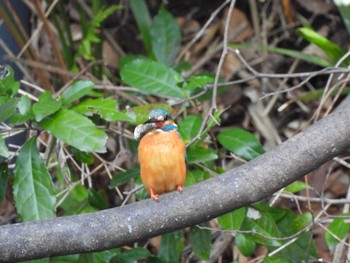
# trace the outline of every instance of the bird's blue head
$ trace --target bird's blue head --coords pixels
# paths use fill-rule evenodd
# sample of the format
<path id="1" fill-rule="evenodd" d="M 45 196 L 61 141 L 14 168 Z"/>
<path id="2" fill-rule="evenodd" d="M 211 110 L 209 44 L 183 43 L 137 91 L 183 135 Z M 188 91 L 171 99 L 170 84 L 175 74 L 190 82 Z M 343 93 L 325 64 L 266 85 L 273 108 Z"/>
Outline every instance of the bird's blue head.
<path id="1" fill-rule="evenodd" d="M 149 119 L 144 123 L 155 123 L 157 127 L 158 128 L 162 129 L 164 131 L 170 131 L 176 129 L 177 131 L 177 126 L 173 120 L 170 113 L 167 111 L 163 109 L 153 109 L 149 114 Z"/>

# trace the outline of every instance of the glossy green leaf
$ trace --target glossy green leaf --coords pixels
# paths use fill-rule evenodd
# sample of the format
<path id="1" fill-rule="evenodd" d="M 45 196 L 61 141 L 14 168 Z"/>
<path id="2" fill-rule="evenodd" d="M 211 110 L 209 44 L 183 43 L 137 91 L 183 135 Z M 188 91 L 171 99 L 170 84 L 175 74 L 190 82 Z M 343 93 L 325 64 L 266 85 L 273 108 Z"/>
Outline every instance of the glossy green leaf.
<path id="1" fill-rule="evenodd" d="M 129 3 L 130 3 L 130 7 L 132 11 L 143 40 L 144 44 L 145 47 L 149 54 L 151 53 L 151 42 L 150 29 L 152 22 L 150 14 L 145 0 L 130 0 Z"/>
<path id="2" fill-rule="evenodd" d="M 282 258 L 287 258 L 291 261 L 288 262 L 298 263 L 302 262 L 307 256 L 310 262 L 317 259 L 317 252 L 314 241 L 312 241 L 312 232 L 305 232 L 299 235 L 298 234 L 298 239 L 280 252 L 275 255 Z M 278 228 L 282 234 L 283 237 L 288 237 L 294 234 L 296 229 L 292 229 L 292 225 L 298 221 L 301 223 L 305 222 L 305 218 L 300 220 L 295 213 L 290 210 L 273 208 L 269 213 L 274 219 L 277 224 Z M 265 207 L 270 207 L 267 203 Z M 275 211 L 274 215 L 272 213 Z"/>
<path id="3" fill-rule="evenodd" d="M 8 120 L 9 123 L 12 124 L 20 124 L 24 122 L 29 121 L 32 117 L 31 102 L 28 96 L 24 95 L 22 96 L 21 96 L 17 103 L 15 112 Z"/>
<path id="4" fill-rule="evenodd" d="M 210 255 L 211 241 L 212 237 L 211 232 L 209 229 L 205 229 L 199 228 L 195 226 L 191 228 L 191 230 L 189 234 L 189 240 L 192 247 L 192 249 L 195 255 L 199 258 L 204 260 L 209 259 Z M 199 226 L 205 227 L 209 227 L 209 223 L 204 223 Z"/>
<path id="5" fill-rule="evenodd" d="M 15 205 L 18 213 L 24 221 L 39 220 L 54 217 L 55 215 L 55 208 L 56 200 L 53 182 L 44 163 L 41 158 L 36 146 L 36 139 L 32 138 L 22 147 L 17 158 L 14 172 L 13 191 Z"/>
<path id="6" fill-rule="evenodd" d="M 328 227 L 328 229 L 333 235 L 331 235 L 328 231 L 325 234 L 325 238 L 327 245 L 331 251 L 333 251 L 338 243 L 340 242 L 333 236 L 334 234 L 340 240 L 342 240 L 349 234 L 350 230 L 350 224 L 348 220 L 349 219 L 339 218 L 335 218 L 332 222 Z M 343 216 L 350 216 L 350 214 L 343 214 Z"/>
<path id="7" fill-rule="evenodd" d="M 68 196 L 65 198 L 60 207 L 63 209 L 64 213 L 65 216 L 78 214 L 83 213 L 84 213 L 94 212 L 98 210 L 95 207 L 91 206 L 88 200 L 88 195 L 89 195 L 88 191 L 83 185 L 79 184 L 78 184 L 70 191 Z"/>
<path id="8" fill-rule="evenodd" d="M 308 102 L 309 101 L 318 100 L 323 97 L 324 92 L 324 88 L 320 88 L 313 90 L 304 92 L 299 95 L 298 98 L 304 101 Z M 340 94 L 342 95 L 346 95 L 350 94 L 350 89 L 349 87 L 345 87 L 341 92 Z M 339 91 L 340 90 L 334 90 L 330 91 L 330 96 L 336 96 Z"/>
<path id="9" fill-rule="evenodd" d="M 107 203 L 105 199 L 101 193 L 91 188 L 89 188 L 88 191 L 88 200 L 91 206 L 92 206 L 100 210 L 107 209 L 108 207 Z"/>
<path id="10" fill-rule="evenodd" d="M 270 257 L 266 256 L 262 262 L 265 263 L 292 263 L 294 262 L 285 257 L 274 256 Z"/>
<path id="11" fill-rule="evenodd" d="M 187 150 L 187 159 L 188 163 L 197 163 L 215 160 L 218 158 L 216 151 L 210 148 L 206 148 L 202 146 L 194 144 L 192 145 Z"/>
<path id="12" fill-rule="evenodd" d="M 183 119 L 179 124 L 179 128 L 181 132 L 181 133 L 184 137 L 184 139 L 190 139 L 196 136 L 198 133 L 202 124 L 203 120 L 202 116 L 198 115 L 189 115 Z"/>
<path id="13" fill-rule="evenodd" d="M 242 254 L 247 257 L 252 256 L 256 248 L 256 244 L 254 240 L 248 235 L 237 233 L 235 236 L 235 243 Z"/>
<path id="14" fill-rule="evenodd" d="M 10 153 L 6 145 L 4 138 L 1 135 L 0 138 L 0 156 L 2 156 L 6 158 L 9 157 Z"/>
<path id="15" fill-rule="evenodd" d="M 196 183 L 196 180 L 192 173 L 189 172 L 191 171 L 187 171 L 187 173 L 186 178 L 184 186 L 187 187 L 192 185 Z"/>
<path id="16" fill-rule="evenodd" d="M 181 75 L 174 70 L 160 63 L 154 61 L 148 60 L 134 60 L 123 67 L 120 73 L 123 81 L 129 85 L 135 87 L 148 94 L 150 94 L 168 97 L 172 97 L 185 98 L 185 94 L 176 84 L 183 81 Z"/>
<path id="17" fill-rule="evenodd" d="M 339 60 L 345 53 L 340 47 L 318 33 L 312 29 L 308 27 L 303 27 L 298 29 L 297 30 L 297 34 L 298 33 L 305 39 L 311 43 L 315 44 L 317 46 L 322 49 L 333 62 L 335 62 Z"/>
<path id="18" fill-rule="evenodd" d="M 232 212 L 227 213 L 219 217 L 218 218 L 218 222 L 221 228 L 225 230 L 239 230 L 241 227 L 243 222 L 246 215 L 246 211 L 247 211 L 246 207 L 242 207 Z"/>
<path id="19" fill-rule="evenodd" d="M 56 100 L 52 97 L 52 93 L 48 91 L 43 92 L 39 97 L 39 101 L 33 105 L 33 112 L 35 119 L 39 122 L 46 117 L 56 112 L 60 109 L 62 105 L 62 101 L 60 100 Z"/>
<path id="20" fill-rule="evenodd" d="M 104 263 L 108 262 L 111 263 L 113 259 L 114 258 L 121 253 L 120 250 L 121 249 L 112 249 L 104 251 L 100 252 L 88 253 L 83 253 L 79 255 L 79 259 L 75 261 L 71 262 L 78 263 Z M 61 263 L 65 263 L 64 261 Z"/>
<path id="21" fill-rule="evenodd" d="M 267 50 L 267 51 L 276 53 L 298 59 L 323 67 L 329 67 L 333 66 L 333 63 L 332 63 L 327 60 L 315 55 L 307 54 L 304 52 L 289 49 L 273 47 L 264 47 L 255 45 L 239 44 L 230 44 L 229 46 L 233 48 L 247 48 L 257 50 Z"/>
<path id="22" fill-rule="evenodd" d="M 6 196 L 6 192 L 8 183 L 9 176 L 8 175 L 8 165 L 5 163 L 1 163 L 0 166 L 0 205 L 1 203 L 5 197 Z"/>
<path id="23" fill-rule="evenodd" d="M 181 252 L 184 246 L 183 239 L 183 232 L 181 231 L 176 231 L 178 232 L 168 233 L 162 236 L 160 246 L 158 253 L 158 256 L 162 259 L 164 263 L 175 263 L 179 262 L 179 259 L 181 255 Z"/>
<path id="24" fill-rule="evenodd" d="M 212 177 L 209 172 L 206 171 L 201 169 L 192 169 L 187 171 L 187 176 L 191 175 L 195 181 L 197 183 L 208 179 Z"/>
<path id="25" fill-rule="evenodd" d="M 214 82 L 214 78 L 211 76 L 203 75 L 201 76 L 192 76 L 188 79 L 183 87 L 184 90 L 189 90 L 199 88 L 204 86 L 208 84 L 212 84 Z"/>
<path id="26" fill-rule="evenodd" d="M 146 199 L 150 197 L 147 191 L 143 188 L 140 189 L 140 190 L 136 192 L 136 196 L 138 200 L 142 200 Z M 138 176 L 135 182 L 135 187 L 138 187 L 143 185 L 142 181 L 140 176 Z"/>
<path id="27" fill-rule="evenodd" d="M 54 257 L 50 257 L 50 263 L 77 263 L 79 259 L 79 254 L 75 254 L 75 255 L 58 256 Z"/>
<path id="28" fill-rule="evenodd" d="M 233 152 L 237 155 L 247 160 L 251 160 L 264 153 L 264 150 L 259 142 L 254 135 L 242 129 L 237 128 L 233 128 L 228 130 L 223 131 L 218 134 L 218 141 L 228 150 Z"/>
<path id="29" fill-rule="evenodd" d="M 90 165 L 94 163 L 94 157 L 91 153 L 83 152 L 74 147 L 71 147 L 71 151 L 72 151 L 74 157 L 79 161 L 83 163 L 90 164 Z"/>
<path id="30" fill-rule="evenodd" d="M 150 28 L 151 41 L 152 49 L 154 55 L 158 61 L 166 65 L 173 65 L 181 45 L 181 31 L 179 26 L 175 18 L 169 12 L 164 9 L 160 9 L 158 14 L 156 15 Z"/>
<path id="31" fill-rule="evenodd" d="M 311 187 L 307 184 L 301 181 L 296 181 L 286 187 L 284 189 L 285 192 L 294 193 L 296 193 L 309 188 Z"/>
<path id="32" fill-rule="evenodd" d="M 137 262 L 140 260 L 144 260 L 148 258 L 151 254 L 146 248 L 138 247 L 137 248 L 133 248 L 129 250 L 123 252 L 116 256 L 112 258 L 110 262 L 113 263 L 132 263 Z"/>
<path id="33" fill-rule="evenodd" d="M 311 224 L 312 224 L 313 218 L 311 214 L 311 213 L 308 212 L 301 215 L 294 219 L 291 226 L 293 232 L 295 233 L 303 229 Z"/>
<path id="34" fill-rule="evenodd" d="M 255 231 L 260 233 L 265 236 L 257 235 L 252 235 L 253 240 L 257 243 L 262 245 L 271 246 L 278 246 L 282 245 L 282 241 L 273 239 L 275 237 L 280 237 L 281 233 L 277 226 L 277 225 L 272 216 L 267 212 L 261 211 L 251 208 L 248 209 L 245 219 L 242 225 L 242 230 L 250 230 L 254 229 Z M 271 236 L 272 238 L 267 238 Z"/>
<path id="35" fill-rule="evenodd" d="M 81 151 L 90 152 L 96 151 L 97 152 L 105 152 L 105 146 L 107 139 L 106 133 L 102 130 L 97 128 L 93 122 L 87 118 L 73 111 L 62 109 L 54 114 L 47 117 L 39 123 L 40 126 L 48 131 L 56 137 L 64 142 L 73 146 Z"/>
<path id="36" fill-rule="evenodd" d="M 117 104 L 115 99 L 103 99 L 105 98 L 92 99 L 88 98 L 71 109 L 74 110 L 74 111 L 87 116 L 92 116 L 93 114 L 97 114 L 101 116 L 104 120 L 109 121 L 125 121 L 134 123 L 136 121 L 131 116 L 126 113 L 117 111 L 116 108 L 117 108 Z"/>
<path id="37" fill-rule="evenodd" d="M 1 104 L 6 100 L 9 98 L 13 98 L 18 92 L 19 86 L 19 82 L 14 79 L 14 73 L 13 69 L 9 66 L 5 66 L 0 65 L 1 69 L 0 84 L 0 104 Z"/>
<path id="38" fill-rule="evenodd" d="M 138 168 L 133 168 L 135 169 L 128 170 L 124 172 L 118 172 L 114 174 L 112 179 L 109 185 L 110 188 L 117 187 L 115 186 L 120 186 L 127 183 L 130 179 L 135 178 L 140 174 L 140 169 Z"/>
<path id="39" fill-rule="evenodd" d="M 0 105 L 0 113 L 1 111 L 0 118 L 0 122 L 6 121 L 8 119 L 13 115 L 14 115 L 18 101 L 18 99 L 16 98 L 11 98 L 4 103 Z"/>
<path id="40" fill-rule="evenodd" d="M 74 101 L 81 98 L 89 93 L 95 86 L 95 85 L 92 81 L 86 80 L 80 80 L 75 82 L 69 87 L 64 91 L 61 97 L 62 103 L 63 105 L 68 106 Z"/>

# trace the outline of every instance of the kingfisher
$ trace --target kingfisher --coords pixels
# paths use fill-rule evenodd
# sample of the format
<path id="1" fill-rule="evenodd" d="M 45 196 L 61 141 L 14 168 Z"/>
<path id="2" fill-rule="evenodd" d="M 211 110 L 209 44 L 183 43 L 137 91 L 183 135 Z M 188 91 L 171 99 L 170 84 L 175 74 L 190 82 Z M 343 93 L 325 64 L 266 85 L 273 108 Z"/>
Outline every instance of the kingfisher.
<path id="1" fill-rule="evenodd" d="M 154 109 L 149 114 L 148 120 L 144 123 L 139 125 L 135 128 L 134 135 L 135 139 L 140 141 L 138 149 L 138 157 L 140 165 L 140 173 L 143 184 L 153 200 L 158 201 L 158 195 L 175 190 L 182 192 L 186 177 L 186 160 L 185 162 L 186 149 L 185 145 L 178 131 L 178 127 L 171 116 L 170 113 L 163 109 Z"/>

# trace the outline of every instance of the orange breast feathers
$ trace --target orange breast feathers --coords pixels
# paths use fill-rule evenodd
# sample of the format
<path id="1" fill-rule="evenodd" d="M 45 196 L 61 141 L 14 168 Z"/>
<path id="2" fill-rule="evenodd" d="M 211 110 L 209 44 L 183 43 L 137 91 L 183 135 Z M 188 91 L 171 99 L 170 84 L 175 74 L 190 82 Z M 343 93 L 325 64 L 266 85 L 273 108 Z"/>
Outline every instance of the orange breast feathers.
<path id="1" fill-rule="evenodd" d="M 181 191 L 186 178 L 185 150 L 185 144 L 179 136 L 178 132 L 175 130 L 169 132 L 159 131 L 157 130 L 146 135 L 141 139 L 138 150 L 138 156 L 140 164 L 140 174 L 145 188 L 150 194 L 153 199 L 158 200 L 157 195 L 172 191 L 176 189 Z"/>

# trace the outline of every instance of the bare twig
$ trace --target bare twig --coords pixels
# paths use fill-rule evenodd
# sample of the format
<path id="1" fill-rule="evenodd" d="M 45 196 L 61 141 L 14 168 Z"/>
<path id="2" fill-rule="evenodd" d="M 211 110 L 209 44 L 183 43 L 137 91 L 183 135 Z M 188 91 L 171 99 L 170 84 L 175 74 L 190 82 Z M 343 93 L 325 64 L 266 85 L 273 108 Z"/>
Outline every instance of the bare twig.
<path id="1" fill-rule="evenodd" d="M 41 7 L 41 3 L 39 0 L 35 0 L 34 5 L 35 3 L 36 10 L 39 17 L 42 21 L 49 40 L 53 49 L 55 55 L 58 61 L 58 63 L 61 69 L 65 70 L 67 69 L 64 61 L 56 41 L 55 38 L 54 34 L 47 18 L 44 12 Z M 69 82 L 70 78 L 66 75 L 62 75 L 62 78 L 65 83 Z"/>

